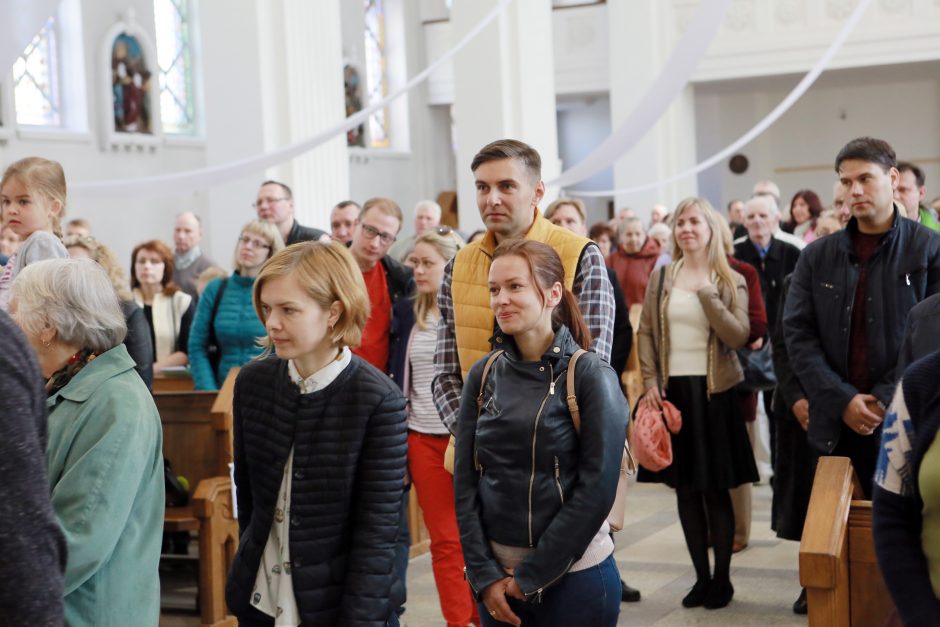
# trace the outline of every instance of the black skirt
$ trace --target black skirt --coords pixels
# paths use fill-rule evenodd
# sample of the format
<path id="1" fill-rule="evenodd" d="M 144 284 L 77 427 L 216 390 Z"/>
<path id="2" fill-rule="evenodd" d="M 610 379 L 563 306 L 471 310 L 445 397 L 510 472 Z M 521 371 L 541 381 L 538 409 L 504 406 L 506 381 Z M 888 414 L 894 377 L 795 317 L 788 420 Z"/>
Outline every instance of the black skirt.
<path id="1" fill-rule="evenodd" d="M 759 477 L 748 435 L 734 390 L 714 394 L 709 398 L 707 394 L 706 376 L 669 377 L 666 398 L 678 408 L 682 415 L 682 427 L 678 434 L 672 435 L 673 463 L 663 471 L 653 472 L 641 467 L 637 481 L 664 483 L 674 488 L 679 487 L 699 490 L 730 489 L 746 483 L 759 481 Z"/>
<path id="2" fill-rule="evenodd" d="M 776 465 L 773 490 L 771 526 L 778 537 L 789 540 L 800 541 L 809 502 L 818 456 L 808 443 L 807 435 L 789 408 L 785 407 L 780 394 L 775 394 L 774 407 L 776 434 Z"/>

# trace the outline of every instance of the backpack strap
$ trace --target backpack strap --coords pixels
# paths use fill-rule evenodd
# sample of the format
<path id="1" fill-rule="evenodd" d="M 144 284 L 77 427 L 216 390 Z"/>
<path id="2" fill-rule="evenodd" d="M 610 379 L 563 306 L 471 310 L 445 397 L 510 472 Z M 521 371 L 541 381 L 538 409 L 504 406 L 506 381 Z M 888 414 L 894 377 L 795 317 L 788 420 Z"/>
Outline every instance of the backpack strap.
<path id="1" fill-rule="evenodd" d="M 479 393 L 476 400 L 478 411 L 478 418 L 482 409 L 485 386 L 490 369 L 492 365 L 504 352 L 504 350 L 497 350 L 491 354 L 485 363 L 481 379 Z"/>
<path id="2" fill-rule="evenodd" d="M 566 387 L 568 392 L 567 403 L 576 432 L 580 433 L 581 422 L 580 417 L 580 413 L 576 398 L 575 387 L 575 365 L 580 356 L 588 352 L 583 349 L 578 349 L 569 360 L 566 378 Z"/>

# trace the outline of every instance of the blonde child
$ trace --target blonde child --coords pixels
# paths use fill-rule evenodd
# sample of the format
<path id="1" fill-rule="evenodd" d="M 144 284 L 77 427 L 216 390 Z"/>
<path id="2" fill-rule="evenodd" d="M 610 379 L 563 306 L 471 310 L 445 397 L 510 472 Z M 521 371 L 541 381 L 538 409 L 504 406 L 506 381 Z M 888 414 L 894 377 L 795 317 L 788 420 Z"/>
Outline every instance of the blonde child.
<path id="1" fill-rule="evenodd" d="M 10 288 L 18 273 L 26 266 L 37 261 L 56 258 L 68 258 L 68 252 L 62 243 L 60 222 L 66 207 L 66 182 L 62 166 L 57 162 L 37 157 L 29 157 L 16 162 L 7 168 L 0 182 L 0 208 L 2 215 L 3 226 L 8 227 L 20 237 L 22 244 L 9 260 L 0 276 L 0 309 L 7 311 L 9 306 Z"/>

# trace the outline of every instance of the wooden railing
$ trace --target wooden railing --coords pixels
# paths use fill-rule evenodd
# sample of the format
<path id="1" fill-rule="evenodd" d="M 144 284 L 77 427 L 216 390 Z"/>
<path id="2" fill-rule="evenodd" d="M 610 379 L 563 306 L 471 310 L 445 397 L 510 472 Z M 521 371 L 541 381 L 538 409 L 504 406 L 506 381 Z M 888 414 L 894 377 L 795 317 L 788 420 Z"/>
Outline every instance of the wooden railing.
<path id="1" fill-rule="evenodd" d="M 893 605 L 876 562 L 872 534 L 871 502 L 863 499 L 862 491 L 849 459 L 842 457 L 821 457 L 818 463 L 799 551 L 800 582 L 807 590 L 810 627 L 863 626 L 882 627 L 893 612 Z"/>

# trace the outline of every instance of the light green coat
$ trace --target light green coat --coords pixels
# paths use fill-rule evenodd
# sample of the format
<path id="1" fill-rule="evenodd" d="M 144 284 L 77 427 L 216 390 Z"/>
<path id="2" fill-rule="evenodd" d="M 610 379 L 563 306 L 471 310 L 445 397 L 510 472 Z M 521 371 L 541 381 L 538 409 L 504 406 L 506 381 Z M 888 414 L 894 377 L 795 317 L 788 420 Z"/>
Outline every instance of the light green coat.
<path id="1" fill-rule="evenodd" d="M 86 365 L 66 386 L 48 399 L 49 419 L 47 461 L 54 511 L 67 539 L 68 558 L 65 576 L 65 620 L 70 627 L 157 626 L 160 600 L 158 566 L 161 547 L 165 502 L 162 451 L 162 425 L 151 395 L 133 368 L 135 364 L 121 344 Z"/>

